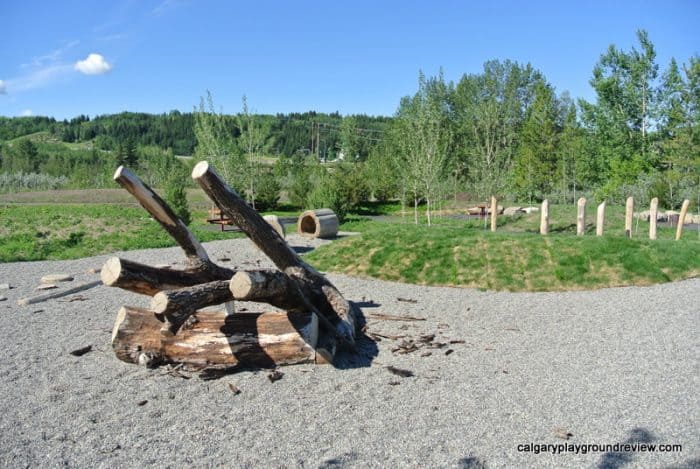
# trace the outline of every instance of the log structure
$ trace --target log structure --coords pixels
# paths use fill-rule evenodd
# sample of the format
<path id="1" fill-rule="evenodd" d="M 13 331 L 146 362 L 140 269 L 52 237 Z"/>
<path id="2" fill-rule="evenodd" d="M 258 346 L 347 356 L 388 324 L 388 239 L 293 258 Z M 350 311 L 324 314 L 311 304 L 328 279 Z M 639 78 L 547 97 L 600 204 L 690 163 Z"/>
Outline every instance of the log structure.
<path id="1" fill-rule="evenodd" d="M 325 277 L 303 261 L 284 241 L 284 228 L 276 217 L 262 217 L 232 190 L 205 161 L 194 167 L 192 175 L 225 216 L 251 239 L 261 251 L 269 257 L 279 270 L 236 271 L 215 264 L 188 228 L 156 193 L 125 168 L 120 167 L 113 178 L 126 188 L 183 249 L 187 261 L 184 269 L 153 267 L 117 257 L 110 258 L 102 268 L 101 277 L 104 284 L 152 297 L 149 309 L 125 306 L 119 311 L 111 343 L 118 358 L 128 362 L 151 365 L 181 363 L 195 369 L 246 366 L 270 367 L 298 363 L 332 363 L 336 349 L 354 347 L 357 317 L 355 309 Z M 259 313 L 201 310 L 206 307 L 223 304 L 231 305 L 234 300 L 266 303 L 280 310 Z M 330 215 L 326 212 L 318 211 L 321 219 Z"/>
<path id="2" fill-rule="evenodd" d="M 335 213 L 331 210 L 326 208 L 309 210 L 302 213 L 298 220 L 297 229 L 298 234 L 309 237 L 316 238 L 332 238 L 336 236 L 339 228 L 339 221 Z"/>

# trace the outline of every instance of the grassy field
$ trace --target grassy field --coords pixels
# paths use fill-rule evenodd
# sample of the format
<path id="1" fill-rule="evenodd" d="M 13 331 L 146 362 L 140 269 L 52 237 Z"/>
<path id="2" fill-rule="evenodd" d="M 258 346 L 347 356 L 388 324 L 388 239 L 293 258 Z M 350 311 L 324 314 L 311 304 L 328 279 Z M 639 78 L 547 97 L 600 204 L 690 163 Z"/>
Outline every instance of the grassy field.
<path id="1" fill-rule="evenodd" d="M 455 219 L 464 211 L 458 209 L 434 218 L 435 227 L 414 226 L 412 213 L 401 216 L 399 204 L 369 204 L 348 217 L 340 229 L 360 233 L 322 247 L 308 255 L 308 260 L 320 269 L 418 284 L 463 286 L 496 290 L 525 291 L 588 289 L 620 285 L 642 285 L 700 276 L 700 239 L 697 230 L 685 230 L 680 242 L 673 241 L 675 228 L 663 223 L 658 224 L 658 241 L 648 241 L 648 222 L 635 220 L 632 240 L 624 238 L 624 207 L 610 206 L 606 213 L 606 235 L 595 237 L 595 205 L 588 207 L 586 237 L 575 237 L 576 206 L 550 206 L 551 235 L 539 236 L 539 212 L 499 218 L 497 233 L 491 233 L 483 219 Z M 6 195 L 0 201 L 0 262 L 76 258 L 122 250 L 173 246 L 174 242 L 124 190 L 63 191 Z M 189 190 L 188 195 L 193 211 L 192 231 L 202 241 L 242 236 L 236 233 L 217 231 L 204 222 L 211 204 L 200 190 Z M 299 209 L 284 206 L 279 215 L 298 215 Z"/>
<path id="2" fill-rule="evenodd" d="M 50 259 L 71 259 L 112 252 L 118 250 L 128 250 L 174 246 L 174 242 L 157 222 L 153 221 L 142 208 L 116 204 L 54 204 L 50 205 L 0 205 L 0 262 L 28 261 Z M 195 210 L 193 214 L 192 230 L 201 242 L 243 236 L 238 233 L 215 231 L 205 224 L 206 210 Z"/>
<path id="3" fill-rule="evenodd" d="M 546 291 L 588 289 L 624 285 L 644 285 L 697 276 L 700 272 L 700 241 L 692 240 L 671 241 L 667 239 L 654 241 L 629 239 L 613 236 L 596 237 L 592 236 L 577 237 L 566 234 L 557 234 L 546 236 L 524 232 L 508 232 L 496 233 L 475 229 L 468 223 L 447 223 L 432 227 L 388 224 L 370 227 L 356 220 L 348 228 L 360 229 L 362 233 L 320 248 L 307 256 L 308 260 L 322 270 L 417 284 L 457 286 L 496 290 L 521 291 Z"/>

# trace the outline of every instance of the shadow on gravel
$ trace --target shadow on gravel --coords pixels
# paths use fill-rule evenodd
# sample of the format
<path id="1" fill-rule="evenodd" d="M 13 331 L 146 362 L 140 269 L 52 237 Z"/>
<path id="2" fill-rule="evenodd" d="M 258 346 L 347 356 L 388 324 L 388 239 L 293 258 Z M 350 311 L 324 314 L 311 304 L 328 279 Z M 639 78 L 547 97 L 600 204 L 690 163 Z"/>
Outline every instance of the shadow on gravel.
<path id="1" fill-rule="evenodd" d="M 357 313 L 358 322 L 357 326 L 358 334 L 356 337 L 356 345 L 354 351 L 342 351 L 337 354 L 335 358 L 334 365 L 337 369 L 350 369 L 370 367 L 373 361 L 377 356 L 379 352 L 376 342 L 366 335 L 364 332 L 366 324 L 366 319 L 362 309 L 364 307 L 376 307 L 380 305 L 372 301 L 368 302 L 351 302 Z"/>
<path id="2" fill-rule="evenodd" d="M 458 461 L 457 466 L 460 469 L 486 469 L 487 467 L 486 463 L 482 459 L 475 457 L 470 456 L 463 458 Z"/>
<path id="3" fill-rule="evenodd" d="M 632 462 L 636 453 L 632 452 L 608 452 L 603 454 L 600 461 L 596 467 L 599 469 L 615 469 L 620 468 Z M 653 434 L 644 428 L 634 428 L 629 433 L 628 438 L 621 442 L 620 445 L 629 445 L 645 443 L 646 444 L 650 443 L 655 439 Z"/>

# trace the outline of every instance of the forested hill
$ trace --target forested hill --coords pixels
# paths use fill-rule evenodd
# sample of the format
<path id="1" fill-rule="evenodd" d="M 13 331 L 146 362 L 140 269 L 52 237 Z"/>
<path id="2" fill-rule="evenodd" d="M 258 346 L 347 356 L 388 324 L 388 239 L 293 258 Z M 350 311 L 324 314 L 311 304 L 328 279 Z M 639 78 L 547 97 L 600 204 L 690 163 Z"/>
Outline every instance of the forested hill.
<path id="1" fill-rule="evenodd" d="M 176 155 L 193 155 L 196 142 L 194 128 L 195 114 L 172 111 L 164 114 L 153 114 L 126 112 L 109 115 L 102 115 L 92 118 L 81 115 L 69 120 L 60 121 L 49 117 L 0 117 L 0 142 L 14 139 L 39 132 L 48 132 L 53 138 L 67 143 L 92 142 L 96 148 L 103 150 L 118 150 L 120 145 L 153 146 L 171 150 Z M 318 153 L 322 155 L 337 150 L 343 118 L 339 113 L 328 114 L 312 112 L 255 116 L 261 127 L 269 132 L 269 154 L 291 156 L 301 150 L 312 150 L 315 145 L 319 146 Z M 353 117 L 356 128 L 363 129 L 370 133 L 383 130 L 391 118 L 359 115 Z M 228 127 L 235 139 L 239 134 L 234 115 L 223 117 L 230 122 Z"/>

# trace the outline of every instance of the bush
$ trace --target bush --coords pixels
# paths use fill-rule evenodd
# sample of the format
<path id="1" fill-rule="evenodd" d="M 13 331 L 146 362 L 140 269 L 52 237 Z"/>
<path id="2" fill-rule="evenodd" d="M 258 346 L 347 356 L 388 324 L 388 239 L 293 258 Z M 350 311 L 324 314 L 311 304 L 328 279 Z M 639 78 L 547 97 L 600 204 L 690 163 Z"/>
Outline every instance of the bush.
<path id="1" fill-rule="evenodd" d="M 260 211 L 273 210 L 277 207 L 279 201 L 281 188 L 279 183 L 274 175 L 270 173 L 265 173 L 260 176 L 256 189 L 255 198 L 255 203 L 256 209 Z"/>
<path id="2" fill-rule="evenodd" d="M 186 197 L 185 180 L 180 171 L 172 171 L 171 176 L 166 179 L 165 190 L 165 199 L 166 201 L 178 217 L 187 225 L 189 225 L 191 221 L 191 215 Z"/>
<path id="3" fill-rule="evenodd" d="M 334 211 L 340 222 L 343 222 L 350 206 L 349 200 L 344 195 L 338 183 L 337 185 L 337 179 L 332 176 L 328 175 L 318 184 L 310 192 L 307 197 L 305 205 L 307 209 L 311 209 L 328 208 Z"/>

